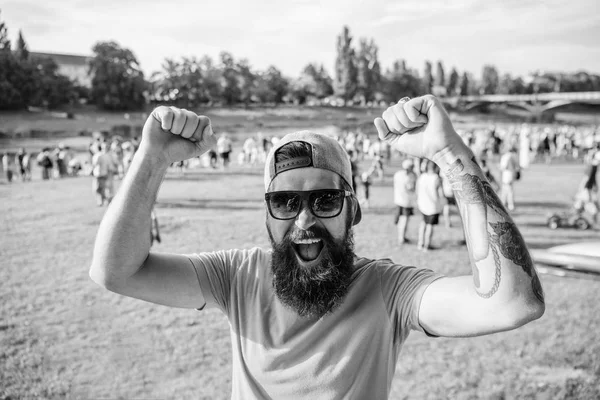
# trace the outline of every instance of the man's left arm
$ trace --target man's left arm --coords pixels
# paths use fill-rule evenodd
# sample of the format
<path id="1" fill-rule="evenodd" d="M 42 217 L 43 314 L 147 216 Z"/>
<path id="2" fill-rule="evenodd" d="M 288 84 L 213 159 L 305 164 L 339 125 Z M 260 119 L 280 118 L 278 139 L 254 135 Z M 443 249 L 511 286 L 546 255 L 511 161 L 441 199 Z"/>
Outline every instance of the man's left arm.
<path id="1" fill-rule="evenodd" d="M 381 118 L 376 118 L 374 122 L 380 138 L 410 156 L 427 158 L 437 163 L 451 183 L 463 222 L 468 250 L 472 268 L 472 275 L 438 279 L 427 286 L 422 295 L 419 308 L 419 323 L 428 333 L 440 336 L 476 336 L 513 329 L 542 316 L 545 309 L 543 290 L 522 236 L 476 162 L 473 154 L 455 131 L 449 117 L 440 101 L 430 94 L 413 99 L 404 98 L 384 111 Z"/>
<path id="2" fill-rule="evenodd" d="M 439 279 L 431 284 L 423 294 L 419 314 L 419 323 L 430 333 L 442 336 L 475 336 L 513 329 L 540 317 L 544 311 L 544 294 L 531 258 L 521 234 L 468 149 L 448 147 L 433 158 L 451 183 L 462 219 L 473 272 L 471 276 Z"/>

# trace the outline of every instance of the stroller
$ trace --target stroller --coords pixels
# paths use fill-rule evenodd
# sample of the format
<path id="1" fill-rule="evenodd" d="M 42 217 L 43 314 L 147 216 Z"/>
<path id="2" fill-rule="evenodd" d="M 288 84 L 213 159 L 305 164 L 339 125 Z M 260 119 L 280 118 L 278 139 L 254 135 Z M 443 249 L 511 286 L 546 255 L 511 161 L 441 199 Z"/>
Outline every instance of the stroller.
<path id="1" fill-rule="evenodd" d="M 575 197 L 573 205 L 571 209 L 565 212 L 553 213 L 548 216 L 547 223 L 548 227 L 553 230 L 565 227 L 573 227 L 579 230 L 586 230 L 592 227 L 592 220 L 595 224 L 598 211 L 598 204 L 592 193 L 586 190 L 581 190 Z M 592 216 L 591 221 L 588 217 L 588 214 Z"/>

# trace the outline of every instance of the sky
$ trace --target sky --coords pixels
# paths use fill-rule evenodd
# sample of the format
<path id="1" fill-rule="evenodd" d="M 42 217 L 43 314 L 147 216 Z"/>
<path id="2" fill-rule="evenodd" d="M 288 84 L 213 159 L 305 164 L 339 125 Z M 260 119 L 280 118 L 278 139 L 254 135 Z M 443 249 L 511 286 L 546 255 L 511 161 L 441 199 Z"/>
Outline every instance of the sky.
<path id="1" fill-rule="evenodd" d="M 379 48 L 379 60 L 383 70 L 389 68 L 395 60 L 405 59 L 409 67 L 423 71 L 425 61 L 442 62 L 447 74 L 453 66 L 460 72 L 467 71 L 479 77 L 484 64 L 494 64 L 501 74 L 523 76 L 536 70 L 571 72 L 583 70 L 600 74 L 600 2 L 596 0 L 398 0 L 337 0 L 323 1 L 303 0 L 217 1 L 191 0 L 165 1 L 147 0 L 9 0 L 0 3 L 0 19 L 6 23 L 13 44 L 20 29 L 31 51 L 91 55 L 94 44 L 100 41 L 113 41 L 133 51 L 146 75 L 159 70 L 165 58 L 198 57 L 206 55 L 216 58 L 221 51 L 228 51 L 237 59 L 246 57 L 254 68 L 262 70 L 273 64 L 289 77 L 297 77 L 308 62 L 322 63 L 333 76 L 336 53 L 336 40 L 344 25 L 348 26 L 356 44 L 360 38 L 373 39 Z"/>

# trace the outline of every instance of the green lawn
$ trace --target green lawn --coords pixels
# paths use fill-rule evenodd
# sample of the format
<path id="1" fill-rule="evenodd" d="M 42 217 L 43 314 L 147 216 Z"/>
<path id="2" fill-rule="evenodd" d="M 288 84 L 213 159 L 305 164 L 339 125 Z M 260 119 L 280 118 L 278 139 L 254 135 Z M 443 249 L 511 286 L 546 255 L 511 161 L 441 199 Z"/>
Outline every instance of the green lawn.
<path id="1" fill-rule="evenodd" d="M 179 310 L 150 304 L 113 294 L 98 287 L 88 277 L 94 238 L 105 209 L 95 207 L 88 176 L 57 181 L 0 184 L 0 288 L 0 399 L 45 398 L 96 399 L 226 399 L 230 397 L 231 355 L 228 322 L 218 311 Z M 515 331 L 472 339 L 432 339 L 414 332 L 403 348 L 392 389 L 393 399 L 504 399 L 523 398 L 556 399 L 600 399 L 600 283 L 545 275 L 541 279 L 546 293 L 547 309 L 542 319 Z M 161 190 L 156 209 L 162 228 L 163 243 L 154 250 L 186 253 L 227 248 L 269 245 L 264 225 L 261 169 L 235 166 L 228 172 L 195 170 L 182 177 L 171 171 Z M 355 229 L 357 254 L 369 257 L 389 257 L 399 263 L 424 266 L 449 275 L 471 273 L 465 248 L 453 244 L 460 236 L 458 215 L 453 215 L 454 227 L 447 231 L 441 224 L 434 233 L 434 245 L 444 248 L 424 254 L 413 247 L 396 247 L 390 176 L 399 165 L 395 161 L 386 171 L 385 180 L 372 186 L 372 207 L 363 211 L 363 221 Z M 513 214 L 529 245 L 535 248 L 598 238 L 598 231 L 550 230 L 544 226 L 546 212 L 567 208 L 582 173 L 581 165 L 535 165 L 526 172 L 516 188 L 518 210 Z M 414 217 L 409 226 L 409 237 L 416 238 L 417 221 Z"/>

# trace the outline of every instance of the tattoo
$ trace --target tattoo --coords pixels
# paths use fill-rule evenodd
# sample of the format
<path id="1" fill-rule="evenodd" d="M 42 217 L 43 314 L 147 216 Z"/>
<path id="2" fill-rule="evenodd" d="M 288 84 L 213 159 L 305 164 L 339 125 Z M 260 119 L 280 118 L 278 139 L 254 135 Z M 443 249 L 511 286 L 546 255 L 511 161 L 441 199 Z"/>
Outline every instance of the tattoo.
<path id="1" fill-rule="evenodd" d="M 532 290 L 539 301 L 544 302 L 544 296 L 540 281 L 536 274 L 533 263 L 522 237 L 515 224 L 510 220 L 510 216 L 503 206 L 491 185 L 484 179 L 469 173 L 459 174 L 464 171 L 465 167 L 460 159 L 456 159 L 450 166 L 446 173 L 458 200 L 460 204 L 477 204 L 485 207 L 485 223 L 487 223 L 487 214 L 491 208 L 503 222 L 488 222 L 493 232 L 487 234 L 495 265 L 494 282 L 491 289 L 486 294 L 476 290 L 479 296 L 489 299 L 498 290 L 501 279 L 501 262 L 500 255 L 518 265 L 532 278 Z M 479 272 L 476 266 L 473 270 L 474 274 L 474 282 L 477 289 L 480 285 Z M 472 161 L 477 165 L 476 161 L 473 156 Z"/>
<path id="2" fill-rule="evenodd" d="M 483 293 L 476 291 L 479 296 L 483 298 L 490 298 L 495 294 L 499 287 L 501 279 L 501 263 L 497 247 L 492 236 L 488 234 L 491 244 L 492 242 L 491 248 L 494 260 L 495 266 L 494 283 L 491 289 L 487 292 Z"/>
<path id="3" fill-rule="evenodd" d="M 492 186 L 486 181 L 477 176 L 467 173 L 459 176 L 458 173 L 464 171 L 464 166 L 460 160 L 456 160 L 446 174 L 453 188 L 456 192 L 457 199 L 469 204 L 484 204 L 490 207 L 495 211 L 503 216 L 508 216 L 496 194 Z"/>
<path id="4" fill-rule="evenodd" d="M 520 266 L 532 279 L 532 288 L 535 295 L 539 301 L 544 302 L 544 294 L 539 279 L 536 274 L 532 260 L 527 249 L 524 241 L 515 224 L 510 222 L 499 222 L 495 223 L 491 222 L 489 224 L 494 231 L 494 235 L 492 235 L 494 242 L 498 244 L 498 247 L 503 256 L 515 264 Z"/>

